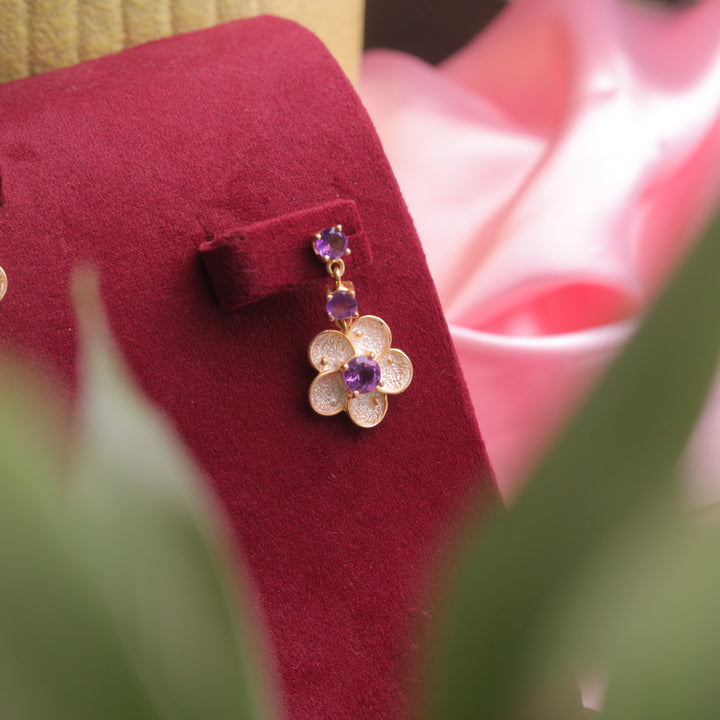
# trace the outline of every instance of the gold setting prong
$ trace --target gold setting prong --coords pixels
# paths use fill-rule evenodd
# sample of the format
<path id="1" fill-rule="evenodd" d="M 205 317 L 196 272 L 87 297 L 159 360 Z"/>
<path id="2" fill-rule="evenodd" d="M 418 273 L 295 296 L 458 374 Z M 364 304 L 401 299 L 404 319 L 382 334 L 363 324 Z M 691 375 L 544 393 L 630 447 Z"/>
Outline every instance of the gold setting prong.
<path id="1" fill-rule="evenodd" d="M 356 390 L 352 392 L 352 397 L 354 398 L 358 398 L 360 394 L 360 392 Z"/>
<path id="2" fill-rule="evenodd" d="M 381 379 L 381 381 L 379 381 L 377 387 L 380 388 L 384 387 L 384 383 Z"/>
<path id="3" fill-rule="evenodd" d="M 328 262 L 331 260 L 330 256 L 326 254 L 325 253 L 322 257 L 323 261 L 327 263 Z"/>
<path id="4" fill-rule="evenodd" d="M 334 227 L 340 232 L 342 232 L 342 225 L 340 224 L 338 224 Z"/>
<path id="5" fill-rule="evenodd" d="M 329 292 L 326 296 L 326 300 L 329 302 L 331 300 L 332 300 L 333 295 L 330 293 Z"/>
<path id="6" fill-rule="evenodd" d="M 321 234 L 322 233 L 318 232 L 313 236 L 318 240 L 322 239 L 321 238 Z"/>
<path id="7" fill-rule="evenodd" d="M 343 371 L 347 371 L 349 368 L 349 367 L 348 363 L 344 363 L 341 367 L 341 368 Z"/>
<path id="8" fill-rule="evenodd" d="M 357 312 L 353 314 L 354 319 L 355 318 L 358 318 L 360 316 L 359 313 L 360 312 Z"/>
<path id="9" fill-rule="evenodd" d="M 371 351 L 368 356 L 370 359 L 374 360 L 376 356 L 375 352 L 373 352 Z"/>
<path id="10" fill-rule="evenodd" d="M 351 249 L 349 248 L 348 247 L 345 251 L 345 255 L 351 255 Z"/>
<path id="11" fill-rule="evenodd" d="M 320 364 L 323 366 L 327 365 L 329 362 L 329 361 L 328 357 L 324 356 L 322 356 L 320 360 Z"/>
<path id="12" fill-rule="evenodd" d="M 356 296 L 356 295 L 355 291 L 351 291 L 348 293 L 351 298 L 355 298 Z"/>

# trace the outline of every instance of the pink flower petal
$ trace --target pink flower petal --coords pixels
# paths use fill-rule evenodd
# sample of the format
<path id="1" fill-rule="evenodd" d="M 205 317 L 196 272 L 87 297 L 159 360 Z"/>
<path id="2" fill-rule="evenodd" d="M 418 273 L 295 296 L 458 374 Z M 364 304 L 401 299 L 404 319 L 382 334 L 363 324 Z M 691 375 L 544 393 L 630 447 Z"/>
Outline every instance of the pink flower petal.
<path id="1" fill-rule="evenodd" d="M 484 437 L 503 492 L 507 495 L 629 333 L 631 327 L 708 215 L 720 191 L 720 2 L 706 0 L 679 13 L 623 0 L 516 0 L 480 35 L 438 69 L 396 52 L 372 51 L 366 55 L 361 92 L 382 139 L 421 236 L 462 361 Z M 712 439 L 720 436 L 720 411 L 711 410 L 691 449 L 691 467 L 703 469 L 703 499 L 720 499 L 720 453 Z"/>

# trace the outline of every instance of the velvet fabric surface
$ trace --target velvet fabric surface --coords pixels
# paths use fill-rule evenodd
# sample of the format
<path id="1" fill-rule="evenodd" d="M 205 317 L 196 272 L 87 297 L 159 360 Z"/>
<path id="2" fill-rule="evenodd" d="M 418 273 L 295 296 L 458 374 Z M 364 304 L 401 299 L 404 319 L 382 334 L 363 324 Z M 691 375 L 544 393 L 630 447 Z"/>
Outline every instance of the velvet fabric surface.
<path id="1" fill-rule="evenodd" d="M 401 718 L 413 682 L 405 673 L 417 646 L 414 631 L 427 618 L 429 577 L 450 546 L 461 516 L 497 495 L 439 302 L 415 232 L 372 125 L 345 76 L 316 37 L 290 22 L 264 17 L 153 43 L 96 61 L 0 86 L 0 165 L 2 172 L 0 259 L 11 284 L 0 309 L 0 341 L 43 358 L 73 391 L 76 384 L 76 328 L 69 297 L 70 274 L 77 265 L 90 264 L 99 269 L 103 299 L 121 348 L 143 390 L 166 411 L 199 460 L 228 515 L 250 571 L 278 667 L 281 699 L 291 720 Z M 372 252 L 349 257 L 346 278 L 355 283 L 362 312 L 382 316 L 415 365 L 414 381 L 376 429 L 358 429 L 344 416 L 320 417 L 310 409 L 306 393 L 315 374 L 306 357 L 309 340 L 330 325 L 324 307 L 325 268 L 311 254 L 309 234 L 344 219 L 344 211 L 356 219 Z M 222 262 L 208 273 L 198 250 L 222 243 L 241 267 L 263 275 L 255 285 L 237 284 L 247 295 L 234 313 L 221 308 Z M 299 281 L 290 290 L 283 281 L 289 267 L 299 268 Z M 238 238 L 255 238 L 247 251 Z"/>
<path id="2" fill-rule="evenodd" d="M 299 288 L 310 283 L 318 283 L 318 257 L 313 253 L 298 253 L 296 243 L 285 243 L 286 237 L 312 237 L 318 230 L 327 226 L 327 218 L 334 218 L 334 223 L 340 225 L 348 239 L 348 247 L 352 252 L 343 259 L 349 272 L 370 262 L 372 257 L 371 247 L 366 235 L 361 230 L 361 222 L 354 202 L 345 200 L 326 203 L 299 212 L 246 226 L 235 231 L 226 232 L 220 231 L 210 240 L 201 244 L 200 251 L 219 305 L 226 310 L 234 310 L 280 292 Z M 272 272 L 268 272 L 269 248 L 272 248 Z M 330 278 L 325 276 L 325 284 L 331 283 Z"/>

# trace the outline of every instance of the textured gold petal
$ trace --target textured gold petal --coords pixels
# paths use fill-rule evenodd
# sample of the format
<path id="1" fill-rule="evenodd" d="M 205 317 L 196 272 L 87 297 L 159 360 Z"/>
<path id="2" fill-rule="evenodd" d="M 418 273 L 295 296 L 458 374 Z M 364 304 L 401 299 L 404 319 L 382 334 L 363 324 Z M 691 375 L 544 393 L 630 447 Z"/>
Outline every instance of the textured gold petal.
<path id="1" fill-rule="evenodd" d="M 309 397 L 311 406 L 318 414 L 325 415 L 335 415 L 344 409 L 348 396 L 346 386 L 343 379 L 343 375 L 341 371 L 334 371 L 319 374 L 312 383 L 309 390 Z"/>
<path id="2" fill-rule="evenodd" d="M 378 358 L 389 349 L 391 344 L 391 333 L 387 324 L 380 318 L 368 315 L 358 318 L 349 329 L 348 336 L 355 349 L 355 354 L 359 356 L 374 354 Z"/>
<path id="3" fill-rule="evenodd" d="M 327 330 L 318 334 L 312 341 L 308 350 L 309 360 L 316 369 L 322 372 L 337 369 L 354 356 L 355 352 L 350 342 L 341 332 L 334 330 Z"/>
<path id="4" fill-rule="evenodd" d="M 363 394 L 349 399 L 347 405 L 347 412 L 354 423 L 361 427 L 368 428 L 375 426 L 381 422 L 387 412 L 388 402 L 386 395 L 376 390 L 369 393 Z"/>
<path id="5" fill-rule="evenodd" d="M 379 388 L 382 392 L 390 394 L 397 394 L 403 392 L 409 385 L 412 379 L 413 373 L 413 369 L 411 361 L 405 353 L 397 349 L 391 349 L 379 359 L 378 363 L 381 369 L 381 377 L 382 387 Z"/>

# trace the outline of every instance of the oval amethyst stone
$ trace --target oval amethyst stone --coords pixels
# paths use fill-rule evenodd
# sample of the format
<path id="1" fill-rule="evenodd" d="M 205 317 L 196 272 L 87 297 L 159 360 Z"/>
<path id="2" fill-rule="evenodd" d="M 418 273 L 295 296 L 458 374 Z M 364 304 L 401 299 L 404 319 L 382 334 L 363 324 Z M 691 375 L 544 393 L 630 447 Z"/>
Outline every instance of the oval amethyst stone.
<path id="1" fill-rule="evenodd" d="M 327 256 L 331 259 L 341 259 L 347 250 L 347 239 L 346 235 L 335 227 L 330 227 L 323 230 L 319 233 L 320 237 L 315 240 L 314 245 L 317 254 L 321 257 Z"/>
<path id="2" fill-rule="evenodd" d="M 376 389 L 381 377 L 381 372 L 380 367 L 375 360 L 367 356 L 359 356 L 353 358 L 347 363 L 348 367 L 343 374 L 344 381 L 348 389 L 352 392 L 358 392 L 363 395 Z"/>
<path id="3" fill-rule="evenodd" d="M 358 307 L 357 299 L 348 291 L 342 290 L 333 292 L 331 297 L 326 304 L 326 309 L 329 316 L 334 320 L 347 320 L 353 317 L 357 313 Z"/>

